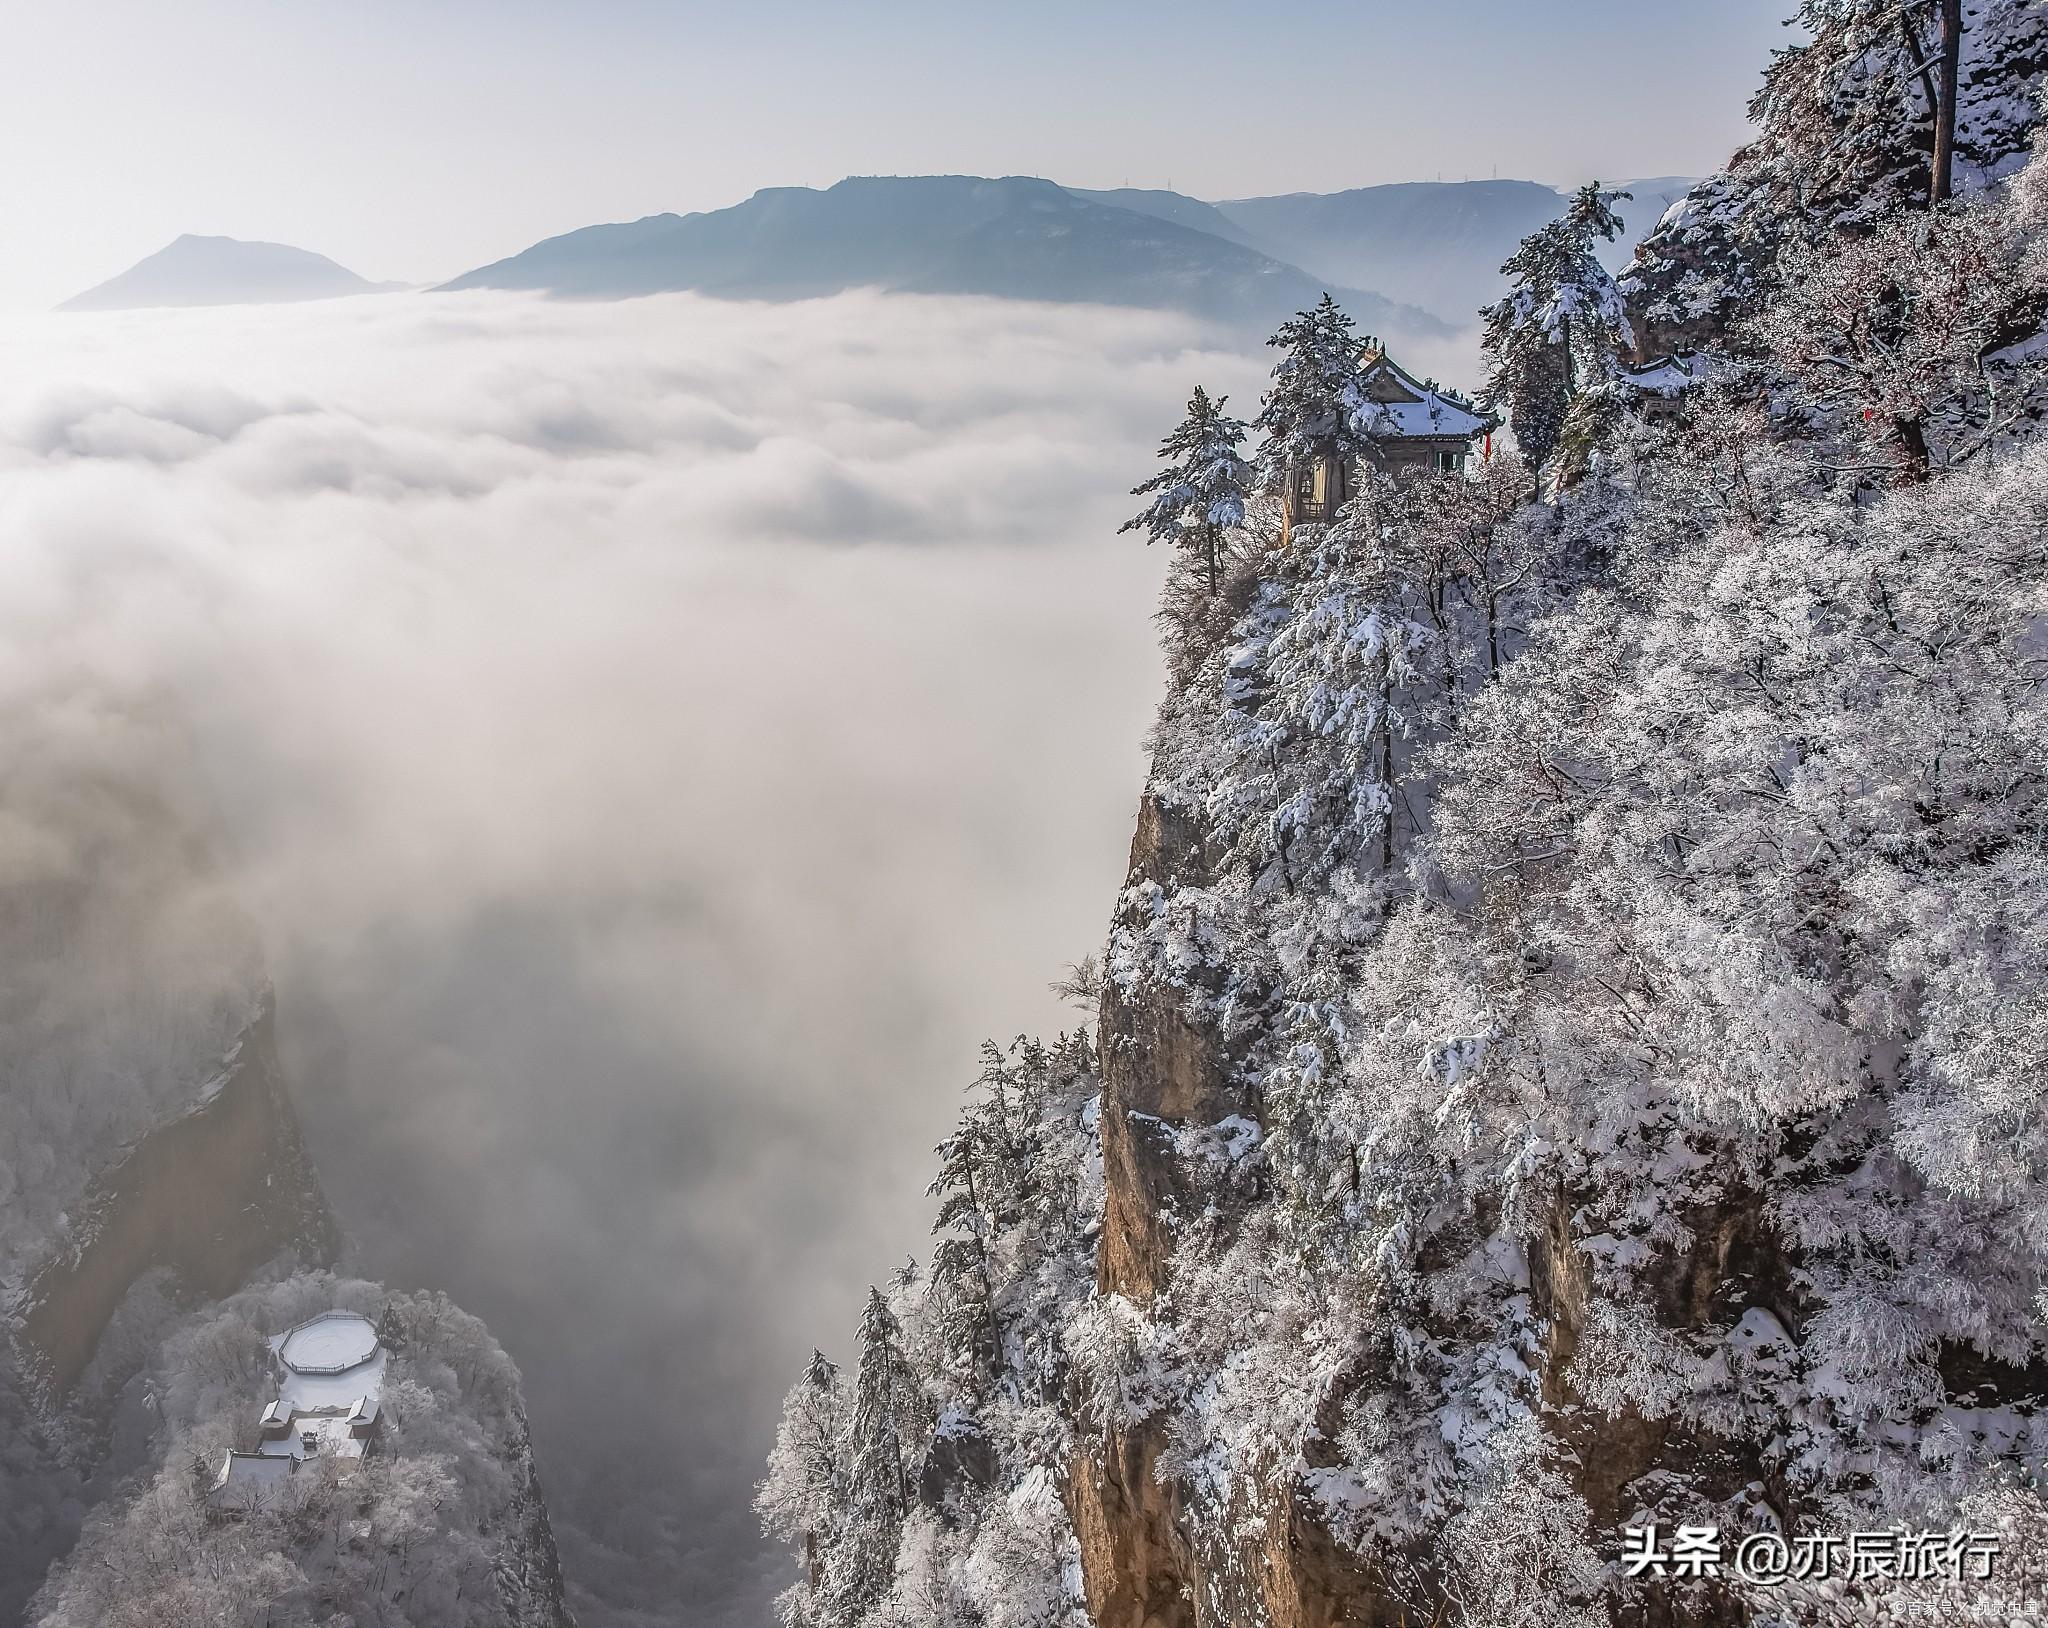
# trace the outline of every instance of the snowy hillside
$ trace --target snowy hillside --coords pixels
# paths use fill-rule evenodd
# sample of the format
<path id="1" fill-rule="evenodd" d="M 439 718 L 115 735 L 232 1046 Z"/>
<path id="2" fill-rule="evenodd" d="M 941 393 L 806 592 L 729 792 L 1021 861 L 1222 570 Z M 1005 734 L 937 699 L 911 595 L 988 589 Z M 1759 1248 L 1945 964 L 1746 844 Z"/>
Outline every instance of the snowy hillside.
<path id="1" fill-rule="evenodd" d="M 195 1619 L 221 1623 L 330 1624 L 342 1610 L 355 1620 L 501 1628 L 569 1628 L 559 1568 L 528 1440 L 517 1370 L 481 1324 L 436 1295 L 392 1295 L 376 1285 L 313 1273 L 246 1291 L 175 1326 L 130 1390 L 146 1399 L 154 1464 L 134 1493 L 95 1512 L 73 1554 L 53 1573 L 29 1618 L 44 1628 L 121 1628 Z M 296 1468 L 264 1497 L 226 1506 L 208 1496 L 225 1453 L 256 1449 L 258 1413 L 275 1386 L 269 1338 L 338 1306 L 374 1319 L 383 1342 L 378 1451 L 359 1459 L 270 1460 Z"/>

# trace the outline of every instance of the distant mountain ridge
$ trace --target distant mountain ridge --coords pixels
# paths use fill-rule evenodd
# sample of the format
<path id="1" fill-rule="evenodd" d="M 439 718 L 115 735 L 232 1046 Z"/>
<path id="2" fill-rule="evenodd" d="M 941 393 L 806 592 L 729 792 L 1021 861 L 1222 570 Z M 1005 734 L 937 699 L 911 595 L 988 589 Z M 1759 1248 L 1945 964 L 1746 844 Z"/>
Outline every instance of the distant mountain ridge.
<path id="1" fill-rule="evenodd" d="M 1526 180 L 1484 180 L 1463 182 L 1412 182 L 1366 187 L 1329 194 L 1300 193 L 1219 201 L 1214 207 L 1258 243 L 1319 275 L 1377 289 L 1391 299 L 1418 304 L 1455 325 L 1473 322 L 1479 306 L 1499 296 L 1499 268 L 1523 237 L 1556 218 L 1562 207 L 1557 189 Z"/>
<path id="2" fill-rule="evenodd" d="M 1245 246 L 1262 248 L 1247 231 L 1215 205 L 1175 191 L 1126 187 L 1108 190 L 1070 188 L 1065 189 L 1073 196 L 1104 205 L 1123 208 L 1205 232 Z"/>
<path id="3" fill-rule="evenodd" d="M 1571 190 L 1518 180 L 1392 183 L 1330 194 L 1296 193 L 1210 203 L 1171 191 L 1130 188 L 1109 192 L 1075 190 L 1077 196 L 1104 201 L 1213 232 L 1336 282 L 1371 288 L 1388 298 L 1419 306 L 1455 326 L 1467 325 L 1502 290 L 1499 268 L 1526 235 L 1557 216 Z M 1627 229 L 1616 243 L 1604 247 L 1603 258 L 1617 269 L 1632 257 L 1634 245 L 1693 184 L 1692 178 L 1665 176 L 1615 183 L 1634 194 L 1619 210 Z"/>
<path id="4" fill-rule="evenodd" d="M 298 302 L 393 290 L 406 285 L 371 282 L 323 255 L 284 244 L 185 234 L 122 273 L 64 302 L 57 309 L 76 311 Z"/>
<path id="5" fill-rule="evenodd" d="M 850 177 L 825 190 L 771 187 L 728 209 L 589 227 L 555 237 L 441 285 L 445 291 L 488 287 L 541 290 L 570 297 L 616 298 L 683 289 L 736 298 L 790 299 L 820 296 L 858 287 L 1175 309 L 1230 323 L 1266 328 L 1331 289 L 1367 329 L 1435 337 L 1450 331 L 1436 316 L 1360 288 L 1334 286 L 1249 244 L 1150 209 L 1135 209 L 1028 177 Z"/>
<path id="6" fill-rule="evenodd" d="M 1366 329 L 1399 339 L 1442 338 L 1468 326 L 1501 289 L 1499 267 L 1523 237 L 1560 213 L 1562 190 L 1527 181 L 1418 182 L 1208 202 L 1166 189 L 1070 189 L 1036 177 L 850 177 L 828 188 L 770 187 L 729 208 L 589 226 L 553 237 L 439 285 L 442 290 L 494 287 L 604 300 L 686 289 L 729 298 L 781 300 L 822 296 L 858 287 L 1171 309 L 1261 332 L 1330 291 Z M 403 287 L 371 282 L 322 255 L 281 244 L 187 235 L 58 308 L 98 310 L 318 300 Z M 1631 229 L 1607 257 L 1619 266 L 1689 180 L 1661 177 L 1625 183 L 1638 197 L 1621 210 Z"/>

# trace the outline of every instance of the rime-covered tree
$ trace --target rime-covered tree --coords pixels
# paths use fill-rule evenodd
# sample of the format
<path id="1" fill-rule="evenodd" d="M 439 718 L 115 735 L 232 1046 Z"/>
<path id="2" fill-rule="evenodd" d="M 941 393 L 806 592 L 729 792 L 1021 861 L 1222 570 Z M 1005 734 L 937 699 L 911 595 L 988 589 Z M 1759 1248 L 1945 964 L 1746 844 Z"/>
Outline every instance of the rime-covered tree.
<path id="1" fill-rule="evenodd" d="M 1931 469 L 1970 460 L 2040 404 L 2041 365 L 2032 348 L 1997 354 L 2038 327 L 2048 292 L 2037 225 L 2026 226 L 1998 207 L 1953 205 L 1932 215 L 1900 212 L 1855 235 L 1835 234 L 1789 247 L 1779 256 L 1777 295 L 1735 330 L 1738 341 L 1789 378 L 1822 434 L 1813 439 L 1815 460 L 1830 475 L 1908 484 L 1926 478 Z"/>
<path id="2" fill-rule="evenodd" d="M 1071 1383 L 1066 1321 L 1094 1279 L 1093 1240 L 1100 1213 L 1099 1151 L 1090 1107 L 1099 1088 L 1089 1041 L 1077 1033 L 1045 1045 L 1030 1039 L 983 1047 L 983 1069 L 960 1112 L 961 1131 L 941 1151 L 940 1195 L 949 1239 L 980 1244 L 927 1273 L 898 1273 L 863 1317 L 862 1362 L 851 1396 L 820 1410 L 820 1386 L 803 1380 L 791 1391 L 760 1508 L 771 1534 L 794 1541 L 816 1530 L 818 1563 L 781 1601 L 786 1620 L 802 1628 L 1082 1628 L 1073 1535 L 1051 1470 L 1061 1437 L 1054 1410 Z M 1002 1340 L 991 1352 L 982 1313 L 991 1304 L 1000 1310 Z M 836 1406 L 846 1421 L 835 1447 L 829 1423 Z"/>
<path id="3" fill-rule="evenodd" d="M 1356 422 L 1362 399 L 1359 384 L 1360 342 L 1351 319 L 1326 292 L 1315 306 L 1288 319 L 1266 343 L 1281 352 L 1254 426 L 1264 433 L 1259 459 L 1267 480 L 1281 483 L 1312 459 L 1328 456 L 1351 458 L 1363 450 L 1368 441 Z"/>
<path id="4" fill-rule="evenodd" d="M 1763 305 L 1775 281 L 1782 246 L 1858 232 L 1896 212 L 1924 210 L 1932 198 L 1967 195 L 2020 167 L 2039 116 L 2038 93 L 2048 61 L 2048 13 L 2030 0 L 1974 0 L 1967 8 L 1948 0 L 1802 0 L 1797 18 L 1810 39 L 1775 54 L 1749 110 L 1759 136 L 1719 173 L 1706 178 L 1646 236 L 1621 283 L 1648 349 L 1722 348 L 1735 321 Z M 1953 69 L 1953 95 L 1943 91 Z"/>
<path id="5" fill-rule="evenodd" d="M 1556 449 L 1571 401 L 1587 383 L 1611 377 L 1619 354 L 1632 343 L 1629 319 L 1614 279 L 1597 258 L 1595 243 L 1614 239 L 1622 224 L 1612 204 L 1631 195 L 1592 184 L 1581 187 L 1562 217 L 1526 237 L 1501 269 L 1511 284 L 1504 298 L 1485 308 L 1482 347 L 1488 369 L 1485 397 L 1491 407 L 1505 416 L 1531 466 L 1540 467 Z"/>
<path id="6" fill-rule="evenodd" d="M 1395 745 L 1408 728 L 1402 701 L 1430 632 L 1407 612 L 1375 527 L 1356 507 L 1299 561 L 1282 566 L 1245 622 L 1226 693 L 1229 764 L 1210 799 L 1209 815 L 1218 836 L 1251 872 L 1255 893 L 1320 886 L 1340 867 L 1391 879 L 1395 837 Z"/>
<path id="7" fill-rule="evenodd" d="M 815 1628 L 832 1620 L 825 1588 L 825 1557 L 835 1548 L 844 1524 L 847 1487 L 850 1413 L 845 1384 L 836 1365 L 816 1351 L 786 1397 L 767 1471 L 754 1504 L 769 1535 L 802 1547 L 803 1575 L 778 1601 L 778 1613 L 788 1628 Z"/>
<path id="8" fill-rule="evenodd" d="M 894 1574 L 898 1542 L 911 1502 L 909 1458 L 915 1444 L 909 1440 L 919 1382 L 903 1356 L 900 1322 L 879 1290 L 872 1287 L 858 1329 L 858 1365 L 850 1404 L 843 1525 L 824 1567 L 823 1592 L 834 1621 L 855 1622 L 886 1594 Z"/>
<path id="9" fill-rule="evenodd" d="M 1219 581 L 1218 550 L 1222 535 L 1242 525 L 1253 472 L 1239 452 L 1248 426 L 1224 412 L 1228 397 L 1212 399 L 1199 385 L 1193 391 L 1184 420 L 1161 444 L 1159 457 L 1166 466 L 1132 490 L 1132 495 L 1150 495 L 1148 506 L 1122 526 L 1119 531 L 1144 531 L 1148 542 L 1162 541 L 1201 555 L 1206 563 L 1208 591 L 1214 595 Z"/>
<path id="10" fill-rule="evenodd" d="M 992 1384 L 1001 1367 L 1002 1340 L 991 1256 L 998 1227 L 1003 1223 L 1025 1153 L 1009 1120 L 1000 1055 L 991 1044 L 985 1048 L 985 1068 L 975 1085 L 987 1094 L 964 1107 L 954 1133 L 938 1145 L 939 1170 L 927 1193 L 941 1200 L 932 1231 L 940 1236 L 930 1272 L 939 1297 L 940 1337 L 975 1391 Z"/>

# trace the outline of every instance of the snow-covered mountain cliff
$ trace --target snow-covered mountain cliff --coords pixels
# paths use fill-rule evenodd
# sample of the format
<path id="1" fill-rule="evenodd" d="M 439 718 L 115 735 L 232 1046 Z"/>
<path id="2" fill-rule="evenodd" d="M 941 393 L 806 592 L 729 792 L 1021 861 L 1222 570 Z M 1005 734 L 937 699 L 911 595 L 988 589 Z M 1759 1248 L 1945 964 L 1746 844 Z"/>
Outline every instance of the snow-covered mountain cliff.
<path id="1" fill-rule="evenodd" d="M 1801 12 L 1812 39 L 1775 57 L 1750 108 L 1760 136 L 1673 206 L 1643 242 L 1624 282 L 1644 353 L 1654 354 L 1710 339 L 1768 287 L 1780 246 L 1809 232 L 1855 231 L 1927 196 L 1935 137 L 1939 46 L 1931 8 L 1808 3 Z M 2024 160 L 2048 57 L 2048 12 L 2003 0 L 1961 0 L 1953 184 L 1964 195 L 2009 177 Z"/>
<path id="2" fill-rule="evenodd" d="M 872 1295 L 844 1370 L 819 1356 L 793 1387 L 759 1507 L 804 1562 L 782 1608 L 790 1625 L 1599 1628 L 2033 1622 L 2048 1579 L 2048 1117 L 2040 969 L 2048 963 L 2048 713 L 2040 662 L 2048 616 L 2047 157 L 2003 184 L 1935 209 L 1908 196 L 1824 231 L 1780 213 L 1771 272 L 1737 308 L 1696 311 L 1713 357 L 1647 380 L 1622 365 L 1607 275 L 1563 238 L 1540 241 L 1496 343 L 1557 331 L 1556 367 L 1497 371 L 1498 406 L 1555 389 L 1567 432 L 1543 470 L 1501 453 L 1472 472 L 1395 483 L 1368 473 L 1333 523 L 1280 527 L 1273 487 L 1298 490 L 1287 424 L 1331 436 L 1355 351 L 1285 349 L 1262 423 L 1272 434 L 1244 520 L 1191 496 L 1162 610 L 1171 680 L 1105 957 L 1071 981 L 1100 1011 L 1093 1034 L 996 1051 L 939 1162 L 934 1256 Z M 1824 105 L 1843 139 L 1888 116 L 1876 81 Z M 2032 27 L 2032 6 L 1971 6 L 1982 44 Z M 1212 586 L 1203 547 L 1222 526 L 1225 570 Z"/>

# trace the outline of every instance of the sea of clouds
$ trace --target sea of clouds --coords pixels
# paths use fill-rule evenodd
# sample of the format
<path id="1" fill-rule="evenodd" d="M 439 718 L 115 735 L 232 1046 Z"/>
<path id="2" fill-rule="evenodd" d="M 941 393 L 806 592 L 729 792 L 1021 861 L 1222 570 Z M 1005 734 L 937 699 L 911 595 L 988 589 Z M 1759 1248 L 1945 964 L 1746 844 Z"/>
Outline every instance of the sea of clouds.
<path id="1" fill-rule="evenodd" d="M 305 306 L 12 319 L 0 343 L 0 881 L 94 866 L 94 827 L 142 798 L 178 809 L 204 889 L 248 913 L 276 986 L 282 1038 L 313 1151 L 364 1273 L 442 1289 L 487 1318 L 524 1368 L 540 1460 L 584 1623 L 756 1621 L 787 1563 L 758 1546 L 747 1504 L 780 1393 L 816 1343 L 844 1358 L 859 1295 L 922 1242 L 929 1159 L 983 1038 L 1076 1023 L 1045 985 L 1100 940 L 1121 875 L 1159 671 L 1149 613 L 1163 561 L 1116 528 L 1194 382 L 1254 410 L 1267 358 L 1230 353 L 1188 320 L 1155 313 L 868 295 L 773 307 L 668 297 L 597 306 L 498 295 L 399 295 Z"/>

